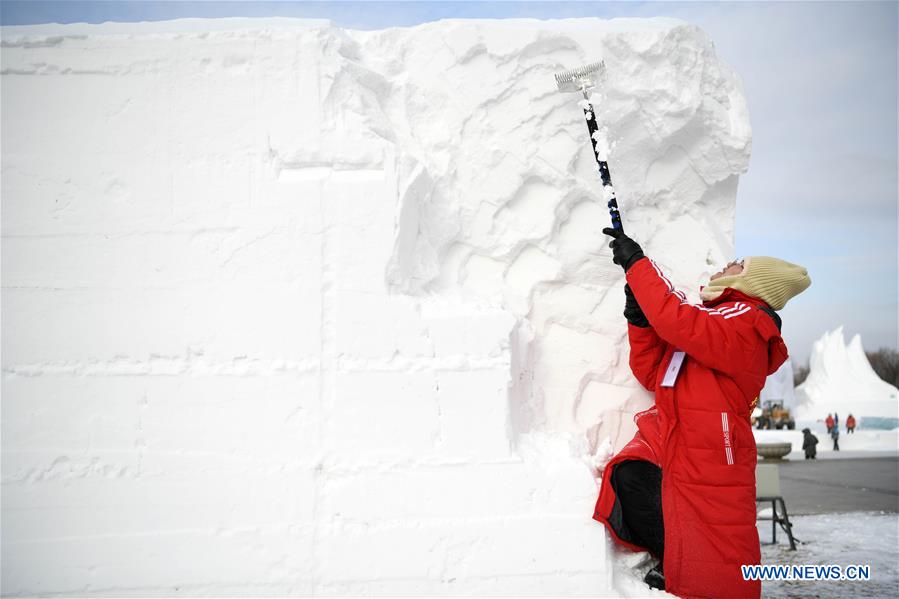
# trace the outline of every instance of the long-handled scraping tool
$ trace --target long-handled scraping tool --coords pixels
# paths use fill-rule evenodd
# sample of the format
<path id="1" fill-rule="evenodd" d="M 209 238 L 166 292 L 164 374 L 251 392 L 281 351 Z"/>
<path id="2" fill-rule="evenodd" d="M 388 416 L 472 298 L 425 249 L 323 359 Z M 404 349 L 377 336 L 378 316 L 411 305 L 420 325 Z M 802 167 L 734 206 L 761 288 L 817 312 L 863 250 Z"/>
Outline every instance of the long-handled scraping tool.
<path id="1" fill-rule="evenodd" d="M 590 91 L 595 87 L 597 79 L 602 76 L 606 69 L 603 61 L 586 65 L 582 67 L 555 74 L 555 78 L 560 92 L 581 92 L 584 99 L 583 108 L 589 132 L 595 159 L 598 166 L 603 187 L 609 198 L 607 204 L 613 228 L 623 231 L 618 205 L 607 162 L 601 158 L 597 150 L 597 141 L 595 136 L 598 128 L 593 107 L 589 100 Z"/>

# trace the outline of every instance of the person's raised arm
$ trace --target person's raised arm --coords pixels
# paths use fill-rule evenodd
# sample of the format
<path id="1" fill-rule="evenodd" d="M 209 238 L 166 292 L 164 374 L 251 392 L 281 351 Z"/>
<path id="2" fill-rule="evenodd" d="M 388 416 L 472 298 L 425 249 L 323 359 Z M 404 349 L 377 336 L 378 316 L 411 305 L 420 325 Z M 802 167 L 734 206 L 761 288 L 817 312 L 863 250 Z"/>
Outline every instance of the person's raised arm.
<path id="1" fill-rule="evenodd" d="M 632 372 L 639 382 L 649 391 L 654 391 L 658 369 L 666 349 L 666 345 L 651 327 L 628 284 L 624 288 L 626 299 L 624 314 L 628 322 L 628 336 L 630 348 L 629 363 Z"/>
<path id="2" fill-rule="evenodd" d="M 763 341 L 756 329 L 752 306 L 740 303 L 720 309 L 713 309 L 690 304 L 682 293 L 676 291 L 654 263 L 644 255 L 639 245 L 618 230 L 604 228 L 603 232 L 615 238 L 610 245 L 613 250 L 613 260 L 624 268 L 628 282 L 646 318 L 659 337 L 710 368 L 727 373 L 736 372 L 744 368 Z"/>

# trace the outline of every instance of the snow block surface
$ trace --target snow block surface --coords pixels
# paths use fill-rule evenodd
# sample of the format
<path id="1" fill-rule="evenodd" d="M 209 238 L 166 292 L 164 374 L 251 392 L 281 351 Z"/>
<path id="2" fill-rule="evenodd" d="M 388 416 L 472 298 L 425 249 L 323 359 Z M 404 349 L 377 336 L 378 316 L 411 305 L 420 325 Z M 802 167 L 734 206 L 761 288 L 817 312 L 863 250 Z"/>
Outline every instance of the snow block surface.
<path id="1" fill-rule="evenodd" d="M 765 384 L 759 395 L 758 408 L 765 407 L 766 402 L 783 402 L 783 406 L 788 410 L 795 411 L 796 407 L 796 403 L 794 383 L 794 372 L 792 366 L 792 361 L 788 359 L 779 367 L 779 369 L 767 377 Z"/>
<path id="2" fill-rule="evenodd" d="M 629 373 L 621 273 L 600 231 L 609 220 L 577 95 L 558 93 L 552 74 L 604 58 L 609 73 L 593 98 L 626 229 L 695 301 L 698 283 L 732 255 L 736 181 L 748 164 L 751 131 L 740 85 L 701 30 L 676 20 L 452 21 L 373 32 L 345 31 L 322 21 L 227 20 L 3 28 L 2 66 L 3 500 L 3 594 L 404 595 L 618 595 L 603 528 L 591 520 L 597 470 L 633 434 L 632 414 L 652 401 Z"/>

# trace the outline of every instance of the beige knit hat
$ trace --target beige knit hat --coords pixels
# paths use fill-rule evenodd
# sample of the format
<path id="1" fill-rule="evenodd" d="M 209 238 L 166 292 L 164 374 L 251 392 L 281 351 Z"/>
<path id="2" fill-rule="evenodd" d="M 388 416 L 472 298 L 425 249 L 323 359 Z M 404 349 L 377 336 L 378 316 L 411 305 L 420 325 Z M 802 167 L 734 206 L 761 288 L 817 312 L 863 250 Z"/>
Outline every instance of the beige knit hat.
<path id="1" fill-rule="evenodd" d="M 713 300 L 722 294 L 725 288 L 732 288 L 765 301 L 773 310 L 780 310 L 785 306 L 788 300 L 810 287 L 811 281 L 805 268 L 776 258 L 761 256 L 745 257 L 743 271 L 736 275 L 717 278 L 699 292 L 704 301 Z"/>

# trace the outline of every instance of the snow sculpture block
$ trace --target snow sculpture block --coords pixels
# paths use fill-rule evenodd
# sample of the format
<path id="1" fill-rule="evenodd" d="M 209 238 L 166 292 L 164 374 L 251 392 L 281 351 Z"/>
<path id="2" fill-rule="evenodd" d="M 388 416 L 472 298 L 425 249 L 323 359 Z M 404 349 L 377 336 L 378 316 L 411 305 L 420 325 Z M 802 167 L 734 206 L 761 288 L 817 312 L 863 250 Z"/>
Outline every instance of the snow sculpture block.
<path id="1" fill-rule="evenodd" d="M 607 240 L 599 231 L 609 223 L 577 95 L 555 93 L 552 73 L 603 57 L 609 73 L 594 98 L 626 227 L 682 288 L 691 290 L 731 253 L 737 175 L 746 168 L 750 141 L 747 112 L 738 81 L 716 58 L 710 41 L 696 28 L 666 20 L 605 22 L 584 20 L 540 25 L 517 22 L 492 24 L 444 23 L 414 28 L 395 43 L 411 61 L 393 67 L 408 75 L 388 95 L 393 103 L 404 106 L 391 121 L 412 123 L 397 131 L 407 139 L 406 163 L 400 165 L 400 210 L 396 243 L 387 275 L 392 289 L 412 294 L 455 293 L 503 308 L 519 318 L 519 336 L 529 344 L 512 380 L 527 381 L 513 390 L 512 415 L 515 432 L 547 429 L 580 433 L 604 421 L 592 435 L 595 441 L 610 434 L 617 445 L 631 429 L 628 417 L 622 432 L 619 414 L 635 411 L 647 401 L 628 376 L 622 311 L 622 272 L 608 260 Z M 374 51 L 384 34 L 374 34 L 367 57 Z M 426 59 L 410 48 L 434 47 Z"/>
<path id="2" fill-rule="evenodd" d="M 839 413 L 841 427 L 849 413 L 853 414 L 859 422 L 865 417 L 891 419 L 899 419 L 899 389 L 882 380 L 874 371 L 865 354 L 860 337 L 857 333 L 846 345 L 842 326 L 826 333 L 814 343 L 809 363 L 810 369 L 807 379 L 796 388 L 797 417 L 806 420 L 823 420 L 828 413 Z"/>
<path id="3" fill-rule="evenodd" d="M 741 86 L 699 29 L 675 20 L 447 21 L 405 29 L 347 32 L 324 21 L 226 20 L 4 28 L 2 63 L 4 594 L 212 594 L 620 595 L 602 528 L 590 519 L 596 489 L 591 470 L 633 434 L 631 415 L 652 400 L 628 373 L 621 276 L 600 232 L 608 221 L 578 99 L 556 91 L 553 73 L 604 58 L 609 75 L 594 99 L 626 228 L 679 286 L 689 291 L 731 255 L 736 187 L 748 163 L 750 132 Z"/>
<path id="4" fill-rule="evenodd" d="M 765 384 L 759 395 L 759 400 L 758 404 L 759 408 L 763 407 L 767 402 L 782 402 L 785 408 L 792 411 L 796 409 L 796 404 L 794 384 L 794 374 L 791 360 L 787 359 L 779 369 L 767 377 Z"/>

